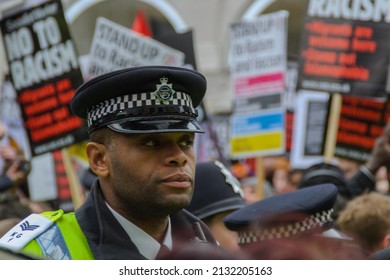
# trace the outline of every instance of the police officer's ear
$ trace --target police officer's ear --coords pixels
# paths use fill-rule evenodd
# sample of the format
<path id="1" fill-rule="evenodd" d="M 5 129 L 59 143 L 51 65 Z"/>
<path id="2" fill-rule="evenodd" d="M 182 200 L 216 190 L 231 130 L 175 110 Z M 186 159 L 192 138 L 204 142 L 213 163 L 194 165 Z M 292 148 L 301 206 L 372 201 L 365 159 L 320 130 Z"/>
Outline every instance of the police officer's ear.
<path id="1" fill-rule="evenodd" d="M 390 234 L 386 234 L 384 238 L 383 237 L 381 244 L 382 242 L 382 248 L 389 248 L 390 246 Z"/>
<path id="2" fill-rule="evenodd" d="M 90 169 L 99 177 L 107 177 L 109 174 L 109 164 L 108 160 L 109 154 L 106 148 L 103 144 L 101 144 L 94 142 L 89 142 L 86 147 L 86 150 L 88 158 Z"/>

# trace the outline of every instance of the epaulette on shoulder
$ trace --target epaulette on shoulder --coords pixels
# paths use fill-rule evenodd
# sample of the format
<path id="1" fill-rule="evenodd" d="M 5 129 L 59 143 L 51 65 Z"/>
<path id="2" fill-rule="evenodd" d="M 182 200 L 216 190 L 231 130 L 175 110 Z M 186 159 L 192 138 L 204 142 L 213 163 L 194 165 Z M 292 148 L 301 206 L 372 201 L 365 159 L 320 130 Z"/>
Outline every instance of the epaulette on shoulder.
<path id="1" fill-rule="evenodd" d="M 42 216 L 52 221 L 53 222 L 55 222 L 63 216 L 64 212 L 63 210 L 59 209 L 60 210 L 48 211 L 44 212 L 40 214 Z"/>
<path id="2" fill-rule="evenodd" d="M 56 221 L 63 215 L 63 211 L 61 209 L 56 211 L 50 211 L 39 214 L 31 214 L 16 225 L 4 235 L 0 239 L 0 247 L 2 247 L 14 251 L 19 251 L 32 240 L 45 231 Z"/>

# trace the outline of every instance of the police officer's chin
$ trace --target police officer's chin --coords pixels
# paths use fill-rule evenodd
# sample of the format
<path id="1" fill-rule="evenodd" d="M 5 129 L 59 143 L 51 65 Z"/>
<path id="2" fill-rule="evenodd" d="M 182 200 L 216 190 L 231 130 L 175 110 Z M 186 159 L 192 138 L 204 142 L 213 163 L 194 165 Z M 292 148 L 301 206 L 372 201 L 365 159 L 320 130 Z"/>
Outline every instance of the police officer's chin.
<path id="1" fill-rule="evenodd" d="M 167 214 L 173 214 L 178 212 L 189 205 L 191 200 L 192 196 L 190 197 L 185 197 L 187 198 L 181 197 L 180 198 L 178 197 L 174 198 L 172 197 L 161 205 L 161 211 L 166 213 Z"/>

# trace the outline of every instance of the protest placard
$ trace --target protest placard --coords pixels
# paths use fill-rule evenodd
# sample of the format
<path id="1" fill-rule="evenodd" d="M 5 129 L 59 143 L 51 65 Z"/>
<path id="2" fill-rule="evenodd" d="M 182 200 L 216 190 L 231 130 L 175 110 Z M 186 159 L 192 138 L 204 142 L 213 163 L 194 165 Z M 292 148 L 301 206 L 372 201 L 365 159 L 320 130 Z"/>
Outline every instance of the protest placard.
<path id="1" fill-rule="evenodd" d="M 324 160 L 324 148 L 326 135 L 329 100 L 329 94 L 321 92 L 305 91 L 298 92 L 294 121 L 294 128 L 292 140 L 292 145 L 290 157 L 290 163 L 293 168 L 302 169 L 306 168 L 311 165 L 320 162 Z"/>
<path id="2" fill-rule="evenodd" d="M 231 49 L 230 53 L 233 90 L 233 107 L 234 111 L 231 117 L 230 152 L 232 158 L 239 158 L 282 154 L 285 150 L 285 111 L 283 107 L 281 94 L 285 92 L 285 78 L 287 70 L 287 47 L 286 38 L 288 13 L 283 11 L 263 15 L 252 21 L 245 21 L 234 23 L 231 27 Z"/>
<path id="3" fill-rule="evenodd" d="M 360 162 L 364 162 L 368 160 L 375 142 L 376 138 L 382 134 L 385 122 L 385 114 L 387 106 L 385 101 L 376 99 L 351 96 L 342 96 L 342 98 L 336 142 L 335 152 L 335 156 L 354 160 Z"/>
<path id="4" fill-rule="evenodd" d="M 389 63 L 388 56 L 390 48 L 390 43 L 388 39 L 390 32 L 388 25 L 390 20 L 386 13 L 388 6 L 382 1 L 365 1 L 365 5 L 359 5 L 360 1 L 355 1 L 350 5 L 338 5 L 332 1 L 316 1 L 310 0 L 308 7 L 307 16 L 304 23 L 301 39 L 301 48 L 299 56 L 299 73 L 298 88 L 329 92 L 335 92 L 346 95 L 381 97 L 385 97 Z"/>
<path id="5" fill-rule="evenodd" d="M 91 46 L 89 57 L 89 78 L 108 72 L 128 67 L 146 65 L 159 65 L 182 66 L 184 63 L 185 54 L 181 52 L 155 40 L 137 33 L 128 28 L 100 16 L 96 22 L 95 30 Z"/>
<path id="6" fill-rule="evenodd" d="M 69 146 L 87 138 L 84 122 L 71 114 L 69 104 L 76 88 L 82 84 L 83 80 L 79 66 L 78 57 L 65 20 L 61 1 L 52 1 L 3 19 L 0 24 L 10 71 L 10 78 L 17 94 L 17 98 L 20 105 L 29 141 L 32 156 L 38 155 Z"/>

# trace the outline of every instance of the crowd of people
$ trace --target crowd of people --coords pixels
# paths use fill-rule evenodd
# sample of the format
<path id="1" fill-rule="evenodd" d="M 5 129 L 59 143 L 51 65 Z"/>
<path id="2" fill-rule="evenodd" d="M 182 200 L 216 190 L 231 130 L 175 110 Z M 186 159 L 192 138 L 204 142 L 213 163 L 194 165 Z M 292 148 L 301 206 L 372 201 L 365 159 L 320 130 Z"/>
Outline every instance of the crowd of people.
<path id="1" fill-rule="evenodd" d="M 0 154 L 2 162 L 0 180 L 0 258 L 67 259 L 300 259 L 390 259 L 390 201 L 387 171 L 390 161 L 390 123 L 385 127 L 382 135 L 377 138 L 367 163 L 352 165 L 342 159 L 333 163 L 321 162 L 302 170 L 291 169 L 287 157 L 269 157 L 265 179 L 260 179 L 250 171 L 239 177 L 233 167 L 216 160 L 196 162 L 194 141 L 196 134 L 205 132 L 197 121 L 197 108 L 206 93 L 207 83 L 205 77 L 196 71 L 178 67 L 158 66 L 142 66 L 114 71 L 89 80 L 76 91 L 71 102 L 72 113 L 88 122 L 89 139 L 86 150 L 89 166 L 85 177 L 80 178 L 88 193 L 84 203 L 72 212 L 65 212 L 30 200 L 26 185 L 31 166 L 18 148 L 7 138 L 7 127 L 0 125 Z"/>

